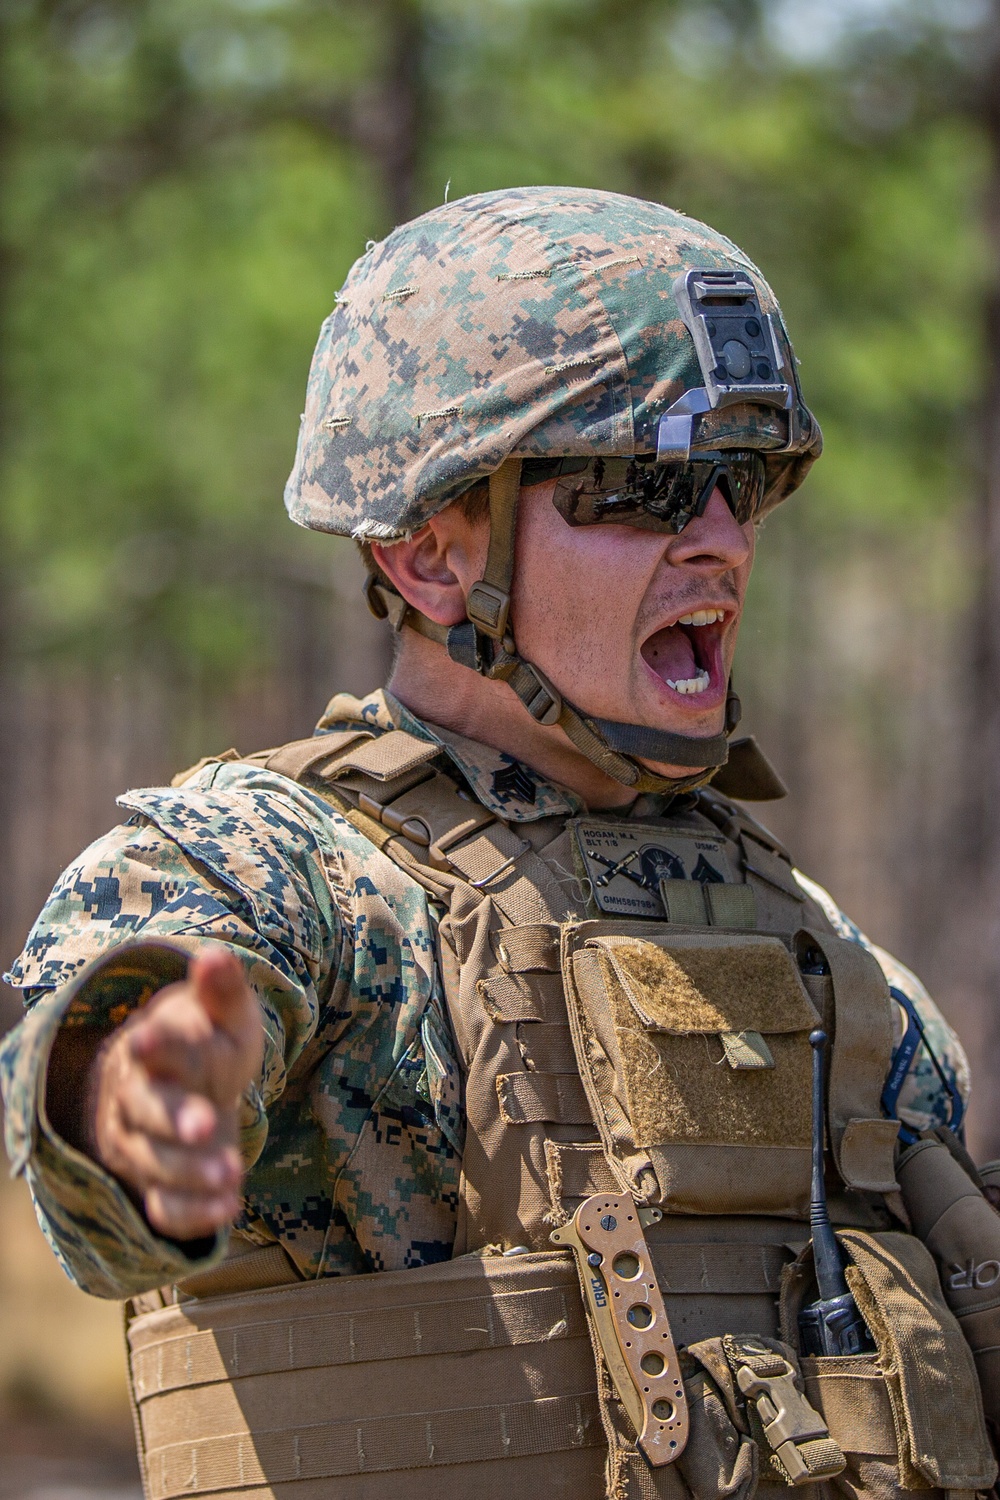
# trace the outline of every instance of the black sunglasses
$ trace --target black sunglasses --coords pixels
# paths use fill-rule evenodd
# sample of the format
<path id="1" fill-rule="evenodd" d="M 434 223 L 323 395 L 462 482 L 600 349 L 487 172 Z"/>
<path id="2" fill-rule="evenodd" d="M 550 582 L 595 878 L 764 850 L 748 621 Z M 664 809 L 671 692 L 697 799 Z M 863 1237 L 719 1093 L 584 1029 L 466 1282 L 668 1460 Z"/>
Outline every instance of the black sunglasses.
<path id="1" fill-rule="evenodd" d="M 706 453 L 684 463 L 657 463 L 654 454 L 620 458 L 587 458 L 526 459 L 522 466 L 521 485 L 530 485 L 557 477 L 552 502 L 567 523 L 574 526 L 614 523 L 676 534 L 704 511 L 717 485 L 740 526 L 752 520 L 761 512 L 766 488 L 766 467 L 763 455 L 757 450 L 730 450 Z"/>

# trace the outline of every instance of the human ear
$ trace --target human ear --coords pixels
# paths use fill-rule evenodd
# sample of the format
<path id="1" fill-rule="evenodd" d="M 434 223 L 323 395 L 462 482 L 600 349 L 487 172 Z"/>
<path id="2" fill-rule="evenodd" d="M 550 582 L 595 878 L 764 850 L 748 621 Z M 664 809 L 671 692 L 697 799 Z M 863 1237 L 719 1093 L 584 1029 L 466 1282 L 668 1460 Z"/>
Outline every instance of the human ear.
<path id="1" fill-rule="evenodd" d="M 404 599 L 428 618 L 446 626 L 457 624 L 466 619 L 466 597 L 473 583 L 481 576 L 488 540 L 488 529 L 458 512 L 456 507 L 448 507 L 411 537 L 389 544 L 372 541 L 371 547 L 374 560 Z"/>

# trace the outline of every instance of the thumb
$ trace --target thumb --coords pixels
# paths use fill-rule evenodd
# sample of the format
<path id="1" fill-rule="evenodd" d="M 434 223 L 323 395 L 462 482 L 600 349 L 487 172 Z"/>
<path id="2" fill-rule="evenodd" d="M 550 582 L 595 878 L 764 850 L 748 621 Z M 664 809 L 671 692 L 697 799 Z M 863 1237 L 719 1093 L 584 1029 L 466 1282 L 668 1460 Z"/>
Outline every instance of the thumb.
<path id="1" fill-rule="evenodd" d="M 241 1051 L 254 1044 L 261 1030 L 260 1017 L 255 997 L 246 979 L 243 969 L 235 956 L 220 944 L 208 943 L 191 962 L 188 977 L 199 1003 L 214 1026 L 225 1034 Z"/>

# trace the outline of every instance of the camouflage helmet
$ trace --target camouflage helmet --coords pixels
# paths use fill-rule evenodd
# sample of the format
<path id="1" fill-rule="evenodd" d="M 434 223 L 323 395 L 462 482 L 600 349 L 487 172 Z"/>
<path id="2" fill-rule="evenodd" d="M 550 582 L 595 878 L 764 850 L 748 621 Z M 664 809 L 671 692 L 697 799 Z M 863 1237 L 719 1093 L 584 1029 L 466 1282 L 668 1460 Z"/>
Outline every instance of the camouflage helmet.
<path id="1" fill-rule="evenodd" d="M 821 450 L 821 430 L 802 400 L 795 363 L 776 299 L 757 269 L 730 240 L 710 228 L 656 203 L 589 189 L 537 187 L 500 191 L 457 200 L 396 229 L 355 263 L 321 331 L 311 367 L 295 462 L 284 493 L 288 513 L 300 525 L 369 541 L 390 541 L 412 534 L 463 492 L 489 478 L 491 540 L 484 578 L 469 592 L 466 621 L 447 630 L 417 613 L 375 572 L 367 594 L 373 612 L 443 643 L 454 660 L 509 685 L 540 724 L 559 724 L 581 752 L 612 777 L 639 790 L 677 790 L 681 782 L 652 775 L 638 759 L 703 768 L 725 764 L 727 735 L 706 739 L 596 719 L 569 705 L 539 670 L 518 655 L 508 615 L 519 487 L 523 462 L 655 455 L 659 462 L 681 462 L 701 451 L 757 449 L 765 458 L 764 511 L 795 489 Z M 738 702 L 732 694 L 726 734 L 738 720 Z"/>
<path id="2" fill-rule="evenodd" d="M 774 504 L 798 485 L 821 448 L 820 428 L 804 406 L 776 299 L 754 264 L 719 232 L 659 204 L 596 190 L 537 187 L 487 193 L 448 203 L 395 230 L 356 262 L 319 337 L 311 368 L 295 463 L 284 496 L 291 518 L 305 527 L 363 538 L 392 540 L 415 530 L 462 492 L 497 469 L 506 457 L 614 456 L 656 451 L 659 419 L 684 393 L 705 385 L 698 352 L 678 304 L 674 282 L 693 267 L 746 274 L 755 285 L 762 311 L 772 317 L 793 403 L 790 411 L 751 399 L 714 405 L 695 417 L 692 447 L 758 448 L 770 452 L 768 504 Z"/>

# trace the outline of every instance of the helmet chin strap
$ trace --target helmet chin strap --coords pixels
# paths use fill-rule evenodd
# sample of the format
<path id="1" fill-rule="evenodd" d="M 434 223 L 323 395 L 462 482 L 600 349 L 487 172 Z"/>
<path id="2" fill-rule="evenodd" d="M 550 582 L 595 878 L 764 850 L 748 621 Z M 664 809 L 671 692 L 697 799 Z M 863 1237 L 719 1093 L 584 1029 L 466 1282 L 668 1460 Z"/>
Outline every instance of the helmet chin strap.
<path id="1" fill-rule="evenodd" d="M 438 625 L 371 578 L 366 589 L 369 605 L 379 618 L 389 617 L 397 630 L 404 622 L 420 633 L 445 645 L 452 659 L 487 678 L 507 682 L 534 720 L 544 726 L 559 724 L 578 751 L 607 776 L 638 793 L 667 792 L 675 794 L 706 783 L 728 757 L 728 736 L 740 721 L 740 701 L 730 685 L 727 696 L 725 733 L 705 738 L 591 717 L 567 702 L 540 671 L 517 653 L 509 622 L 515 532 L 522 460 L 509 457 L 489 479 L 490 539 L 483 577 L 471 587 L 467 600 L 467 620 L 450 628 Z M 640 759 L 694 768 L 690 776 L 668 777 L 655 774 L 639 763 Z"/>

